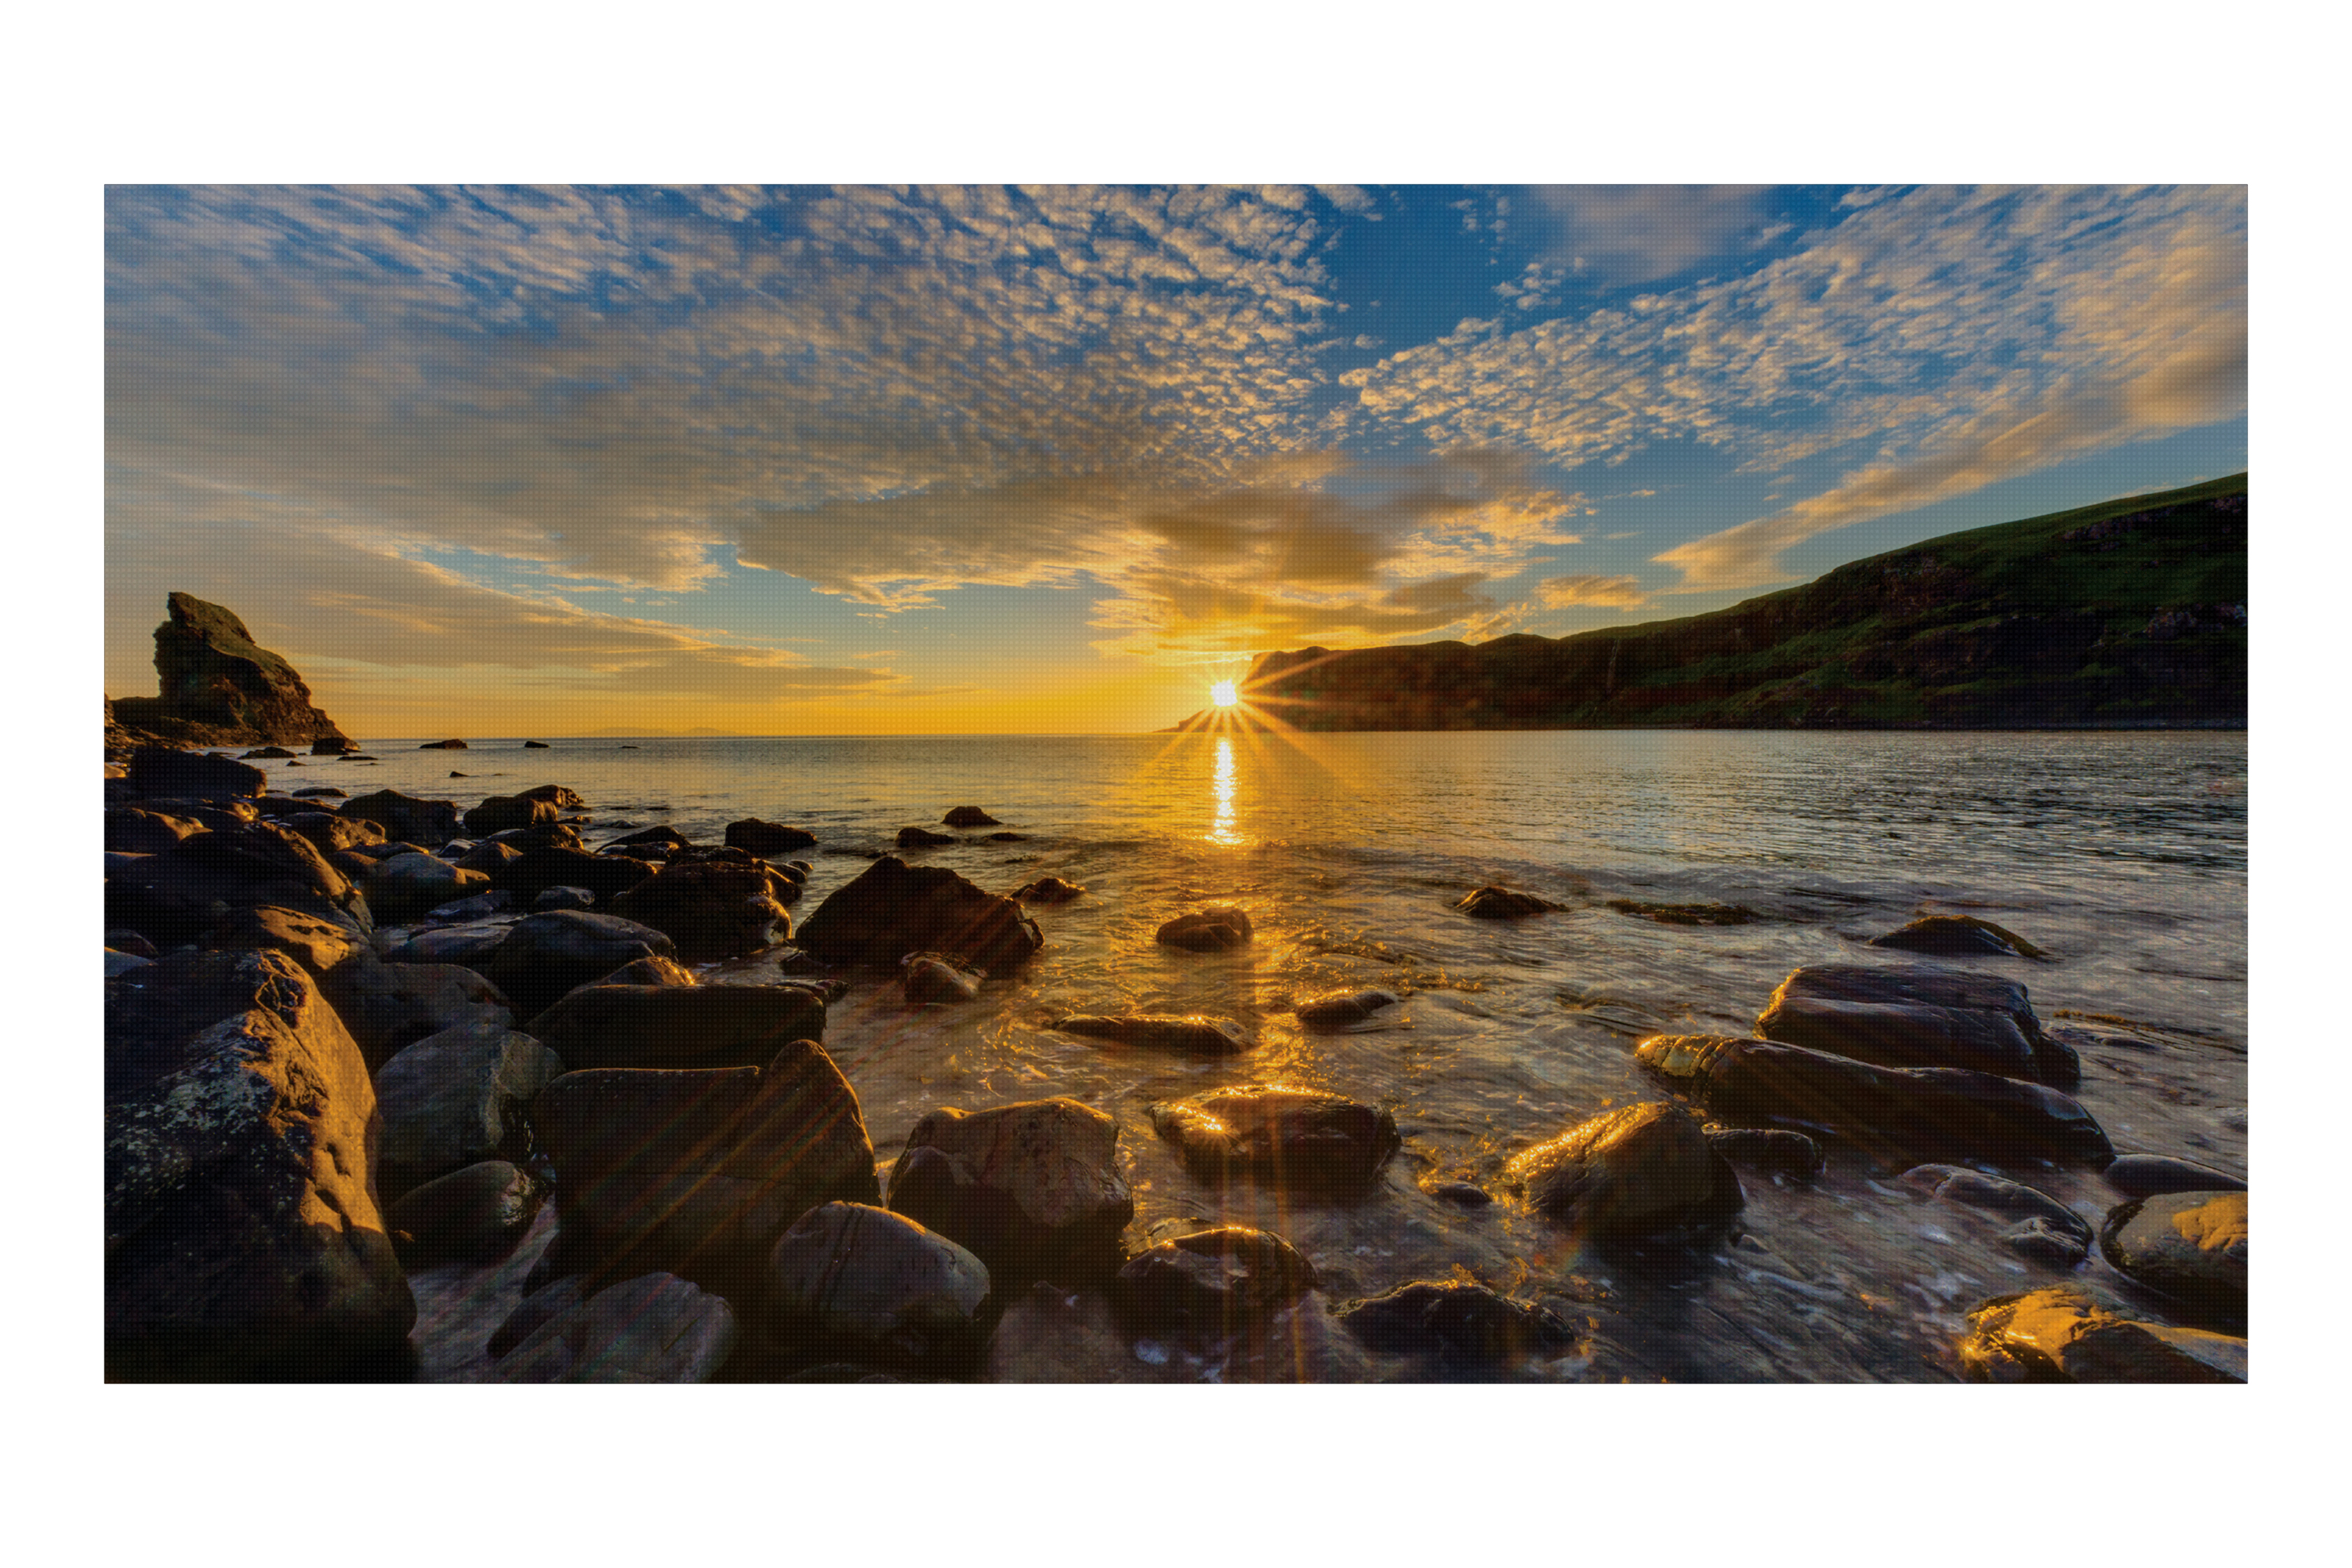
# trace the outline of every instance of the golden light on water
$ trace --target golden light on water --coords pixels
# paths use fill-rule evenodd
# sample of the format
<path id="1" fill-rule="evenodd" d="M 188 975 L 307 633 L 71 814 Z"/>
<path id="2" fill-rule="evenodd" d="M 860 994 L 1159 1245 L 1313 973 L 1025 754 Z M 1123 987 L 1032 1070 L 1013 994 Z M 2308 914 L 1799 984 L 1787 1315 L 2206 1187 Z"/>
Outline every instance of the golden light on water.
<path id="1" fill-rule="evenodd" d="M 1239 701 L 1235 681 L 1228 679 L 1213 683 L 1211 689 L 1212 701 L 1218 708 L 1231 708 Z"/>
<path id="2" fill-rule="evenodd" d="M 1214 822 L 1206 837 L 1208 842 L 1224 846 L 1237 846 L 1246 842 L 1234 828 L 1234 803 L 1236 792 L 1236 771 L 1233 740 L 1221 735 L 1216 742 L 1216 757 L 1213 788 L 1215 804 Z"/>

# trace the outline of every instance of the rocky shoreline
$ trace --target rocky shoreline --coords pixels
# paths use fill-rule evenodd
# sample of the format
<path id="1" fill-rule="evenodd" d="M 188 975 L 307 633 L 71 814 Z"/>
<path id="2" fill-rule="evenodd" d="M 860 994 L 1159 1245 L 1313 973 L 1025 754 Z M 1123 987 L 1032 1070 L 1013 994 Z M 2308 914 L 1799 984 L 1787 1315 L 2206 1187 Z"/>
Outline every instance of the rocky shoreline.
<path id="1" fill-rule="evenodd" d="M 1983 921 L 1936 916 L 1876 939 L 1907 966 L 1804 965 L 1763 999 L 1750 1036 L 1652 1036 L 1634 1048 L 1653 1093 L 1520 1148 L 1492 1180 L 1437 1194 L 1466 1215 L 1500 1203 L 1539 1215 L 1559 1245 L 1515 1279 L 1429 1279 L 1365 1299 L 1337 1299 L 1288 1238 L 1235 1224 L 1141 1237 L 1118 1121 L 1072 1098 L 930 1110 L 886 1167 L 868 1135 L 855 1080 L 824 1048 L 826 1013 L 850 989 L 900 988 L 910 1005 L 961 1007 L 1047 946 L 1054 910 L 1086 892 L 1052 878 L 999 895 L 949 869 L 885 854 L 793 924 L 816 835 L 750 818 L 704 845 L 666 827 L 598 836 L 587 801 L 554 784 L 474 805 L 310 785 L 286 794 L 248 761 L 145 747 L 107 781 L 107 1375 L 119 1380 L 1280 1382 L 1642 1378 L 1643 1310 L 1578 1271 L 1706 1269 L 1718 1248 L 1739 1248 L 1746 1183 L 1802 1183 L 1854 1160 L 1898 1170 L 1906 1192 L 1989 1220 L 1990 1243 L 2050 1278 L 1969 1307 L 1955 1365 L 1983 1381 L 2243 1381 L 2246 1247 L 2243 1180 L 2181 1159 L 2125 1155 L 2071 1092 L 2086 1070 L 2074 1034 L 2037 1017 L 2024 984 L 1948 961 L 2036 964 L 2032 942 Z M 1238 1184 L 1296 1203 L 1372 1205 L 1402 1141 L 1388 1111 L 1327 1089 L 1255 1081 L 1155 1104 L 1150 1123 L 1203 1189 Z M 1105 1008 L 1043 1025 L 1110 1049 L 1246 1064 L 1255 1041 L 1238 1022 Z M 1214 903 L 1165 910 L 1161 945 L 1209 955 L 1259 941 L 1245 910 Z M 2116 1200 L 2096 1226 L 2019 1177 L 2055 1167 L 2102 1172 Z M 1297 999 L 1303 1029 L 1373 1027 L 1395 994 L 1364 990 Z M 1555 908 L 1513 889 L 1466 889 L 1451 919 L 1539 921 Z M 2095 1251 L 2127 1282 L 2122 1292 L 2070 1276 Z M 753 959 L 759 984 L 707 982 L 696 971 Z M 941 824 L 966 832 L 998 823 L 960 805 Z"/>

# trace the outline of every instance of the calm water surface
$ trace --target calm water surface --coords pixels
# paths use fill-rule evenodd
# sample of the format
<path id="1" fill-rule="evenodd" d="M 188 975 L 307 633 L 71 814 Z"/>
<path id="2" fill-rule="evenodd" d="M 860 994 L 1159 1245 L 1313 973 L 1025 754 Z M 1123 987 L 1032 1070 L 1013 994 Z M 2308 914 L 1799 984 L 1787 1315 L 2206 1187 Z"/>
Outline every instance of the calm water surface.
<path id="1" fill-rule="evenodd" d="M 887 980 L 866 977 L 832 1010 L 825 1043 L 858 1090 L 884 1172 L 921 1113 L 1069 1094 L 1117 1115 L 1139 1200 L 1132 1243 L 1222 1220 L 1271 1228 L 1309 1255 L 1334 1302 L 1449 1276 L 1609 1309 L 1593 1352 L 1529 1368 L 1528 1377 L 1948 1381 L 1960 1312 L 1979 1298 L 2059 1278 L 1997 1245 L 1998 1225 L 1899 1188 L 1897 1174 L 1833 1148 L 1830 1174 L 1810 1188 L 1745 1172 L 1744 1237 L 1711 1258 L 1628 1265 L 1573 1254 L 1556 1229 L 1507 1203 L 1466 1214 L 1423 1190 L 1441 1179 L 1491 1184 L 1507 1157 L 1611 1106 L 1667 1097 L 1633 1062 L 1632 1045 L 1652 1032 L 1746 1032 L 1776 984 L 1799 963 L 1912 961 L 1857 945 L 1921 912 L 1973 912 L 2047 948 L 2052 961 L 1964 960 L 2026 983 L 2043 1020 L 2094 1031 L 2079 1093 L 2118 1147 L 2246 1169 L 2246 747 L 2243 734 L 1838 734 L 1586 732 L 1443 734 L 560 741 L 544 752 L 488 740 L 463 752 L 415 751 L 416 740 L 369 742 L 376 764 L 319 761 L 272 783 L 399 789 L 459 802 L 556 782 L 590 801 L 586 839 L 664 822 L 703 842 L 746 815 L 806 826 L 820 838 L 802 918 L 912 824 L 936 825 L 949 806 L 978 804 L 1030 839 L 911 852 L 1003 892 L 1050 872 L 1087 886 L 1086 899 L 1034 910 L 1048 942 L 1033 963 L 964 1007 L 907 1009 Z M 1405 1144 L 1375 1194 L 1354 1205 L 1278 1205 L 1245 1183 L 1218 1191 L 1192 1179 L 1150 1131 L 1151 1102 L 1254 1079 L 1325 1086 L 1394 1110 Z M 1254 1028 L 1260 1047 L 1229 1062 L 1193 1065 L 1047 1032 L 1055 1015 L 1127 1009 L 1218 1014 Z M 1370 984 L 1408 994 L 1394 1026 L 1360 1034 L 1304 1035 L 1285 1010 L 1297 994 Z M 1181 954 L 1151 941 L 1163 920 L 1205 900 L 1237 900 L 1253 914 L 1256 942 L 1229 955 Z M 1524 923 L 1470 921 L 1447 906 L 1489 881 L 1522 888 L 1570 907 Z M 1664 926 L 1608 908 L 1609 900 L 1745 904 L 1762 918 L 1738 927 Z M 2031 1167 L 2007 1171 L 2097 1218 L 2116 1198 L 2093 1174 Z M 752 982 L 776 974 L 773 955 L 725 964 L 707 978 Z M 2080 1272 L 2133 1294 L 2095 1258 Z"/>

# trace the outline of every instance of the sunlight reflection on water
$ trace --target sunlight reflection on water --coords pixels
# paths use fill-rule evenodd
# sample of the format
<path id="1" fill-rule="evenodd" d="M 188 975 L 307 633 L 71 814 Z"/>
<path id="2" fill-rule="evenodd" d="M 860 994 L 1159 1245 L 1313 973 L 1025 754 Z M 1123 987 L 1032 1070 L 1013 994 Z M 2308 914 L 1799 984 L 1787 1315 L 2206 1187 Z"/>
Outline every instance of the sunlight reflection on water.
<path id="1" fill-rule="evenodd" d="M 1248 840 L 1235 830 L 1234 805 L 1236 791 L 1236 771 L 1233 743 L 1229 737 L 1218 737 L 1216 743 L 1216 757 L 1213 788 L 1216 815 L 1211 829 L 1205 837 L 1207 842 L 1223 846 L 1242 846 Z"/>

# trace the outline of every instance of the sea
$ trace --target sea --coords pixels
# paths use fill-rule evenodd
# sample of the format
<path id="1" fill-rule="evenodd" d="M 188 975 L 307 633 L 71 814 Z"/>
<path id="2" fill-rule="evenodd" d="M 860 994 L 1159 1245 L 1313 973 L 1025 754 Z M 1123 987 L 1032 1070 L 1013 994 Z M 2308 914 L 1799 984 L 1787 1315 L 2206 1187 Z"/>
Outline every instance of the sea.
<path id="1" fill-rule="evenodd" d="M 660 824 L 708 843 L 743 816 L 806 826 L 819 839 L 798 919 L 893 847 L 897 830 L 977 805 L 1004 825 L 907 855 L 1003 893 L 1051 874 L 1087 889 L 1073 903 L 1034 906 L 1045 949 L 971 1005 L 908 1007 L 890 976 L 853 973 L 824 1040 L 856 1090 L 884 1176 L 924 1113 L 1069 1095 L 1116 1116 L 1139 1207 L 1129 1246 L 1221 1223 L 1270 1229 L 1307 1254 L 1334 1304 L 1425 1279 L 1471 1279 L 1607 1324 L 1605 1347 L 1526 1363 L 1508 1376 L 1564 1381 L 1912 1383 L 1956 1381 L 1966 1310 L 1981 1299 L 2072 1278 L 2136 1295 L 2098 1257 L 2065 1272 L 2000 1246 L 2001 1220 L 1932 1200 L 1892 1168 L 1833 1144 L 1828 1172 L 1811 1184 L 1743 1170 L 1747 1208 L 1722 1247 L 1672 1262 L 1591 1256 L 1502 1192 L 1507 1158 L 1612 1107 L 1670 1096 L 1634 1062 L 1633 1045 L 1653 1033 L 1747 1033 L 1779 981 L 1803 963 L 1939 962 L 2023 982 L 2043 1023 L 2078 1030 L 2084 1103 L 2121 1151 L 2167 1154 L 2243 1174 L 2247 1167 L 2247 744 L 2243 733 L 1539 732 L 579 739 L 471 741 L 467 751 L 419 750 L 425 737 L 365 742 L 374 760 L 270 763 L 273 787 L 392 788 L 465 805 L 549 783 L 586 797 L 588 844 Z M 1152 1104 L 1244 1081 L 1327 1088 L 1391 1110 L 1403 1144 L 1371 1193 L 1346 1203 L 1280 1199 L 1245 1181 L 1213 1186 L 1190 1174 L 1151 1129 Z M 1259 1042 L 1244 1056 L 1200 1063 L 1055 1033 L 1056 1016 L 1126 1010 L 1210 1015 L 1240 1022 Z M 1920 913 L 1972 914 L 2019 933 L 2047 956 L 1923 960 L 1863 944 Z M 1256 936 L 1239 951 L 1206 956 L 1157 945 L 1161 922 L 1210 901 L 1244 907 Z M 1405 998 L 1360 1032 L 1308 1035 L 1287 1010 L 1301 995 L 1369 985 Z M 1985 1165 L 2041 1189 L 2095 1223 L 2120 1199 L 2093 1172 Z M 1564 907 L 1523 921 L 1472 920 L 1452 905 L 1486 884 L 1524 889 Z M 1655 920 L 1643 906 L 1738 905 L 1745 923 L 1691 926 Z M 704 979 L 751 984 L 782 978 L 783 949 L 717 965 Z M 1431 1190 L 1463 1182 L 1503 1199 L 1470 1209 Z M 1206 1382 L 1225 1373 L 1211 1352 L 1183 1364 Z"/>

